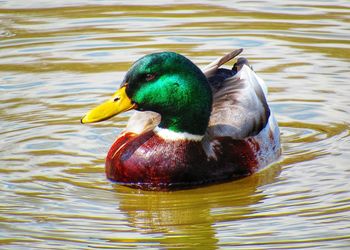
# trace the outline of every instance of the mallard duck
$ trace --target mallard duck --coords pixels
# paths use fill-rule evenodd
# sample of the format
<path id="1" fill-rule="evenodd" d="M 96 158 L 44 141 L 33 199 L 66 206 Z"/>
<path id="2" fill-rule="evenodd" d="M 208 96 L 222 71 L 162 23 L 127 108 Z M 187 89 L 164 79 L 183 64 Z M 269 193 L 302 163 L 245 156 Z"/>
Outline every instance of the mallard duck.
<path id="1" fill-rule="evenodd" d="M 255 74 L 245 58 L 239 58 L 232 69 L 219 68 L 241 53 L 243 49 L 238 49 L 216 60 L 201 70 L 191 61 L 184 56 L 173 52 L 165 52 L 149 54 L 136 61 L 130 68 L 116 93 L 108 100 L 90 111 L 81 119 L 82 123 L 98 122 L 130 110 L 136 110 L 129 120 L 125 130 L 120 134 L 111 147 L 106 158 L 106 172 L 107 178 L 123 185 L 149 190 L 170 190 L 187 188 L 232 180 L 248 176 L 276 160 L 281 153 L 280 144 L 279 128 L 266 100 L 267 89 L 262 79 Z"/>

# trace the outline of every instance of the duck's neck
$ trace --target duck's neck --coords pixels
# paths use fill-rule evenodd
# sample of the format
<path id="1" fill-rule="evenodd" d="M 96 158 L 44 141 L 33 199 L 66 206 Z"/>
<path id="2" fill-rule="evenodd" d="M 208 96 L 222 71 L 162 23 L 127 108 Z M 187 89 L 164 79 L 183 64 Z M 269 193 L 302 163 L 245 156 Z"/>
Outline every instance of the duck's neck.
<path id="1" fill-rule="evenodd" d="M 161 121 L 159 125 L 160 128 L 167 129 L 174 132 L 182 133 L 186 133 L 194 135 L 204 135 L 208 126 L 212 105 L 212 95 L 211 90 L 204 75 L 202 77 L 189 79 L 192 81 L 198 81 L 190 91 L 181 93 L 184 101 L 178 104 L 173 104 L 173 105 L 168 112 L 161 113 Z"/>
<path id="2" fill-rule="evenodd" d="M 184 110 L 183 113 L 177 116 L 175 115 L 162 115 L 161 120 L 159 127 L 163 129 L 167 129 L 174 132 L 182 133 L 186 133 L 196 135 L 204 135 L 205 132 L 208 125 L 209 118 L 210 114 L 210 110 L 196 112 L 192 110 Z"/>

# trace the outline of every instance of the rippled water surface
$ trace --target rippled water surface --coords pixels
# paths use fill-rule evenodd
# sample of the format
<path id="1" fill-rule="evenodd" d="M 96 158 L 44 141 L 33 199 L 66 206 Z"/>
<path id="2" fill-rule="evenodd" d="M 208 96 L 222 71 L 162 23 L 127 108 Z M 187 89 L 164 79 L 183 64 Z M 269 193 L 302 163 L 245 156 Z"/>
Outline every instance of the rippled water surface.
<path id="1" fill-rule="evenodd" d="M 348 1 L 172 1 L 105 1 L 93 0 L 55 1 L 4 0 L 0 4 L 0 249 L 189 249 L 348 249 L 350 245 L 350 138 L 349 134 L 350 114 L 350 5 Z M 269 100 L 280 124 L 284 154 L 278 163 L 253 176 L 234 182 L 179 192 L 146 192 L 115 185 L 105 179 L 104 158 L 111 143 L 125 125 L 130 113 L 96 125 L 80 125 L 79 118 L 89 109 L 102 101 L 114 92 L 131 63 L 145 54 L 157 51 L 172 50 L 186 55 L 201 67 L 230 50 L 241 47 L 245 49 L 243 56 L 249 58 L 255 70 L 269 84 Z"/>

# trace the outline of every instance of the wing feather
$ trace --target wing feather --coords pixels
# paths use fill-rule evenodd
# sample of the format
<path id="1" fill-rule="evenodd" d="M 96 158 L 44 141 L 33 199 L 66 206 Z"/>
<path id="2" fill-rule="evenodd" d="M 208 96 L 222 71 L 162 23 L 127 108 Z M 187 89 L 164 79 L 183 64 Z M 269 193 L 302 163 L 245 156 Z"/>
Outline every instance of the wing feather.
<path id="1" fill-rule="evenodd" d="M 217 59 L 202 69 L 203 72 L 207 78 L 211 77 L 216 74 L 218 68 L 227 62 L 231 60 L 235 57 L 239 55 L 243 50 L 242 48 L 233 51 Z"/>
<path id="2" fill-rule="evenodd" d="M 203 147 L 209 158 L 216 158 L 220 148 L 217 138 L 224 137 L 230 137 L 237 140 L 244 139 L 251 136 L 257 135 L 267 124 L 270 114 L 270 110 L 267 103 L 266 98 L 267 89 L 262 79 L 257 76 L 248 65 L 243 65 L 239 71 L 233 76 L 226 78 L 222 83 L 220 89 L 214 91 L 213 98 L 213 104 L 212 111 L 207 131 L 203 141 Z"/>

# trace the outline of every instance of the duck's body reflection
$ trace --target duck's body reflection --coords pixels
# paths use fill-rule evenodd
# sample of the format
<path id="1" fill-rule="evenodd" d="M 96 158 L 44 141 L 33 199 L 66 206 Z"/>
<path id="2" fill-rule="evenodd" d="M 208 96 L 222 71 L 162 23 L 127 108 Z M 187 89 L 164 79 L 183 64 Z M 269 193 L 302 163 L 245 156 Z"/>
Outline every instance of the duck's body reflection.
<path id="1" fill-rule="evenodd" d="M 170 192 L 150 192 L 133 189 L 117 185 L 115 187 L 115 194 L 120 202 L 119 208 L 128 218 L 129 226 L 134 228 L 138 233 L 153 235 L 159 233 L 162 235 L 157 240 L 161 245 L 167 249 L 188 247 L 189 246 L 196 248 L 207 249 L 217 249 L 217 245 L 219 240 L 217 236 L 217 228 L 227 221 L 238 221 L 249 216 L 255 212 L 254 205 L 264 200 L 265 194 L 259 190 L 260 186 L 274 182 L 280 171 L 280 167 L 276 164 L 257 174 L 244 179 L 219 185 L 215 185 L 208 187 L 182 191 Z M 150 238 L 150 242 L 156 241 Z"/>

